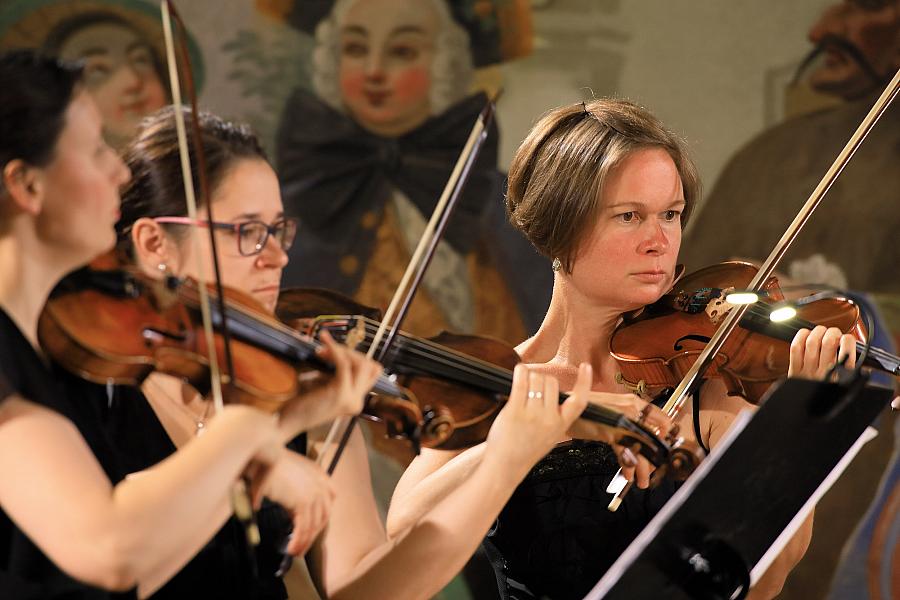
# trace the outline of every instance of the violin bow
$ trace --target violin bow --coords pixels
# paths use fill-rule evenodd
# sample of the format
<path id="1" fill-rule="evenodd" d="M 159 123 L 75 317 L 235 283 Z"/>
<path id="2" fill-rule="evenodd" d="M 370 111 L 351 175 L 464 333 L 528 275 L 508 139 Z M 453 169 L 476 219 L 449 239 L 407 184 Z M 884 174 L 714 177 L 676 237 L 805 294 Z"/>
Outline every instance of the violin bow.
<path id="1" fill-rule="evenodd" d="M 490 124 L 494 115 L 498 94 L 489 100 L 479 115 L 462 150 L 401 280 L 367 351 L 367 356 L 383 362 L 389 351 L 440 241 L 474 164 L 487 137 Z M 336 419 L 326 436 L 318 464 L 324 464 L 328 447 L 333 443 L 339 431 L 343 430 L 327 471 L 329 475 L 333 473 L 353 431 L 357 416 Z M 384 343 L 379 347 L 384 338 Z"/>
<path id="2" fill-rule="evenodd" d="M 197 220 L 197 205 L 190 160 L 177 59 L 172 24 L 173 19 L 179 28 L 178 49 L 183 68 L 184 80 L 192 112 L 191 134 L 197 165 L 197 176 L 201 195 L 210 221 L 214 220 L 206 170 L 206 163 L 202 140 L 196 91 L 186 37 L 187 30 L 181 17 L 171 0 L 161 0 L 161 11 L 166 53 L 186 203 L 189 218 Z M 222 386 L 223 377 L 230 383 L 233 364 L 220 266 L 214 229 L 209 226 L 208 231 L 213 260 L 214 276 L 223 345 L 223 357 L 226 369 L 224 375 L 220 372 L 216 348 L 204 267 L 201 257 L 199 231 L 192 227 L 191 238 L 197 263 L 198 287 L 202 320 L 209 356 L 211 387 L 215 413 L 221 411 L 224 405 Z M 250 552 L 259 542 L 260 536 L 245 480 L 241 479 L 236 483 L 232 493 L 232 505 L 235 514 L 244 526 Z"/>
<path id="3" fill-rule="evenodd" d="M 876 123 L 888 108 L 900 89 L 900 69 L 896 74 L 853 134 L 775 246 L 748 286 L 749 290 L 760 292 L 764 283 L 772 274 L 777 266 L 825 196 Z M 708 367 L 716 353 L 720 351 L 728 336 L 734 331 L 749 305 L 736 305 L 728 314 L 722 325 L 717 330 L 663 407 L 664 411 L 674 420 L 678 418 L 688 397 L 698 384 L 702 375 Z"/>
<path id="4" fill-rule="evenodd" d="M 772 274 L 780 261 L 855 153 L 894 99 L 900 90 L 900 70 L 898 70 L 811 194 L 747 287 L 748 291 L 759 292 L 765 282 Z M 725 318 L 662 408 L 673 422 L 677 422 L 687 400 L 700 384 L 702 376 L 748 309 L 749 305 L 733 305 Z M 610 509 L 614 511 L 631 485 L 624 484 L 610 503 Z M 614 480 L 609 489 L 617 487 Z"/>

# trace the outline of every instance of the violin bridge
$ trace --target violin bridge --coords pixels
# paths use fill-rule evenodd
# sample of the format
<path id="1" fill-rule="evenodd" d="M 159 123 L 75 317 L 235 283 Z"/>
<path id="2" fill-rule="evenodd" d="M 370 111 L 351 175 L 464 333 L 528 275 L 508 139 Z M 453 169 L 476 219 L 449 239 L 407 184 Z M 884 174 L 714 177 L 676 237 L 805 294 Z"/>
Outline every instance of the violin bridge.
<path id="1" fill-rule="evenodd" d="M 705 311 L 709 318 L 711 323 L 716 324 L 734 307 L 734 304 L 730 303 L 725 299 L 730 292 L 734 291 L 734 287 L 722 289 L 719 295 L 713 298 L 706 304 Z"/>

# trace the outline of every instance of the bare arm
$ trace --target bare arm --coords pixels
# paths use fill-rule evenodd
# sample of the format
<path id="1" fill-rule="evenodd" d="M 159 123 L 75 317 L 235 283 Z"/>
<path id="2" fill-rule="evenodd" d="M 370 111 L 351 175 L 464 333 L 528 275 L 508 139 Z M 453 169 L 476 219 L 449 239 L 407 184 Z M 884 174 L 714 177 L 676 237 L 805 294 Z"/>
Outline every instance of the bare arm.
<path id="1" fill-rule="evenodd" d="M 370 556 L 368 563 L 362 565 L 364 572 L 353 581 L 330 596 L 330 600 L 362 599 L 372 600 L 387 599 L 422 599 L 431 597 L 446 585 L 447 581 L 464 566 L 525 473 L 520 469 L 512 469 L 501 459 L 486 458 L 471 476 L 466 479 L 413 527 L 407 535 L 382 546 L 377 553 Z"/>
<path id="2" fill-rule="evenodd" d="M 344 584 L 371 552 L 385 543 L 386 538 L 371 484 L 371 476 L 365 442 L 360 427 L 356 427 L 332 477 L 333 488 L 338 490 L 328 526 L 307 557 L 311 578 L 316 582 L 323 597 L 328 597 L 330 592 Z"/>
<path id="3" fill-rule="evenodd" d="M 590 366 L 584 365 L 580 371 L 576 393 L 561 406 L 557 404 L 558 388 L 555 378 L 530 372 L 523 364 L 516 367 L 510 399 L 493 424 L 480 462 L 470 477 L 466 478 L 411 527 L 407 533 L 388 542 L 366 559 L 350 582 L 329 597 L 333 600 L 356 599 L 376 600 L 380 599 L 427 598 L 438 592 L 465 564 L 516 487 L 535 462 L 545 455 L 586 406 L 587 391 L 591 381 Z"/>
<path id="4" fill-rule="evenodd" d="M 252 458 L 270 462 L 279 450 L 277 431 L 272 418 L 247 407 L 229 407 L 213 421 L 205 434 L 139 477 L 124 481 L 113 488 L 74 424 L 55 412 L 13 396 L 0 404 L 0 504 L 13 520 L 58 567 L 77 579 L 109 589 L 127 589 L 147 578 L 173 575 L 183 563 L 174 564 L 170 557 L 187 554 L 184 548 L 199 549 L 209 536 L 211 515 L 219 509 L 237 477 Z"/>
<path id="5" fill-rule="evenodd" d="M 405 531 L 415 523 L 426 513 L 473 474 L 481 463 L 486 445 L 483 443 L 461 452 L 424 449 L 412 462 L 403 474 L 393 494 L 387 517 L 387 531 L 389 537 L 394 537 Z"/>

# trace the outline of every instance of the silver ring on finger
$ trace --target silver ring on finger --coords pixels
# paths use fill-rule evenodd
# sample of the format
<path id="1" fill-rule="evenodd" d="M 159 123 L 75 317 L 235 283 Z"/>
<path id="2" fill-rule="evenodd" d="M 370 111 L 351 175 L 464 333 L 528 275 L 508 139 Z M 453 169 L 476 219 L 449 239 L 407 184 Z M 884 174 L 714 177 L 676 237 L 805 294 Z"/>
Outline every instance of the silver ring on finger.
<path id="1" fill-rule="evenodd" d="M 648 418 L 652 410 L 652 405 L 648 403 L 640 410 L 639 415 L 637 422 L 642 425 L 645 425 Z"/>
<path id="2" fill-rule="evenodd" d="M 636 467 L 638 463 L 636 458 L 633 452 L 630 449 L 626 448 L 622 451 L 620 460 L 623 465 L 632 468 Z"/>

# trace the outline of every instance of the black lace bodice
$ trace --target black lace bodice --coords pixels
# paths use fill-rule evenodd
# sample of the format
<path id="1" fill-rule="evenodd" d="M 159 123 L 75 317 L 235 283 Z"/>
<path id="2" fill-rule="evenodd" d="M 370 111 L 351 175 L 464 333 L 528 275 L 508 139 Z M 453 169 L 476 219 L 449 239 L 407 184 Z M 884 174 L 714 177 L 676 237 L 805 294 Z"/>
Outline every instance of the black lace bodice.
<path id="1" fill-rule="evenodd" d="M 515 492 L 485 542 L 485 548 L 497 572 L 501 598 L 516 600 L 535 598 L 550 598 L 554 600 L 582 599 L 676 489 L 670 480 L 651 490 L 632 489 L 616 513 L 607 510 L 611 496 L 605 490 L 618 468 L 612 449 L 607 444 L 575 440 L 557 447 L 536 465 Z"/>

